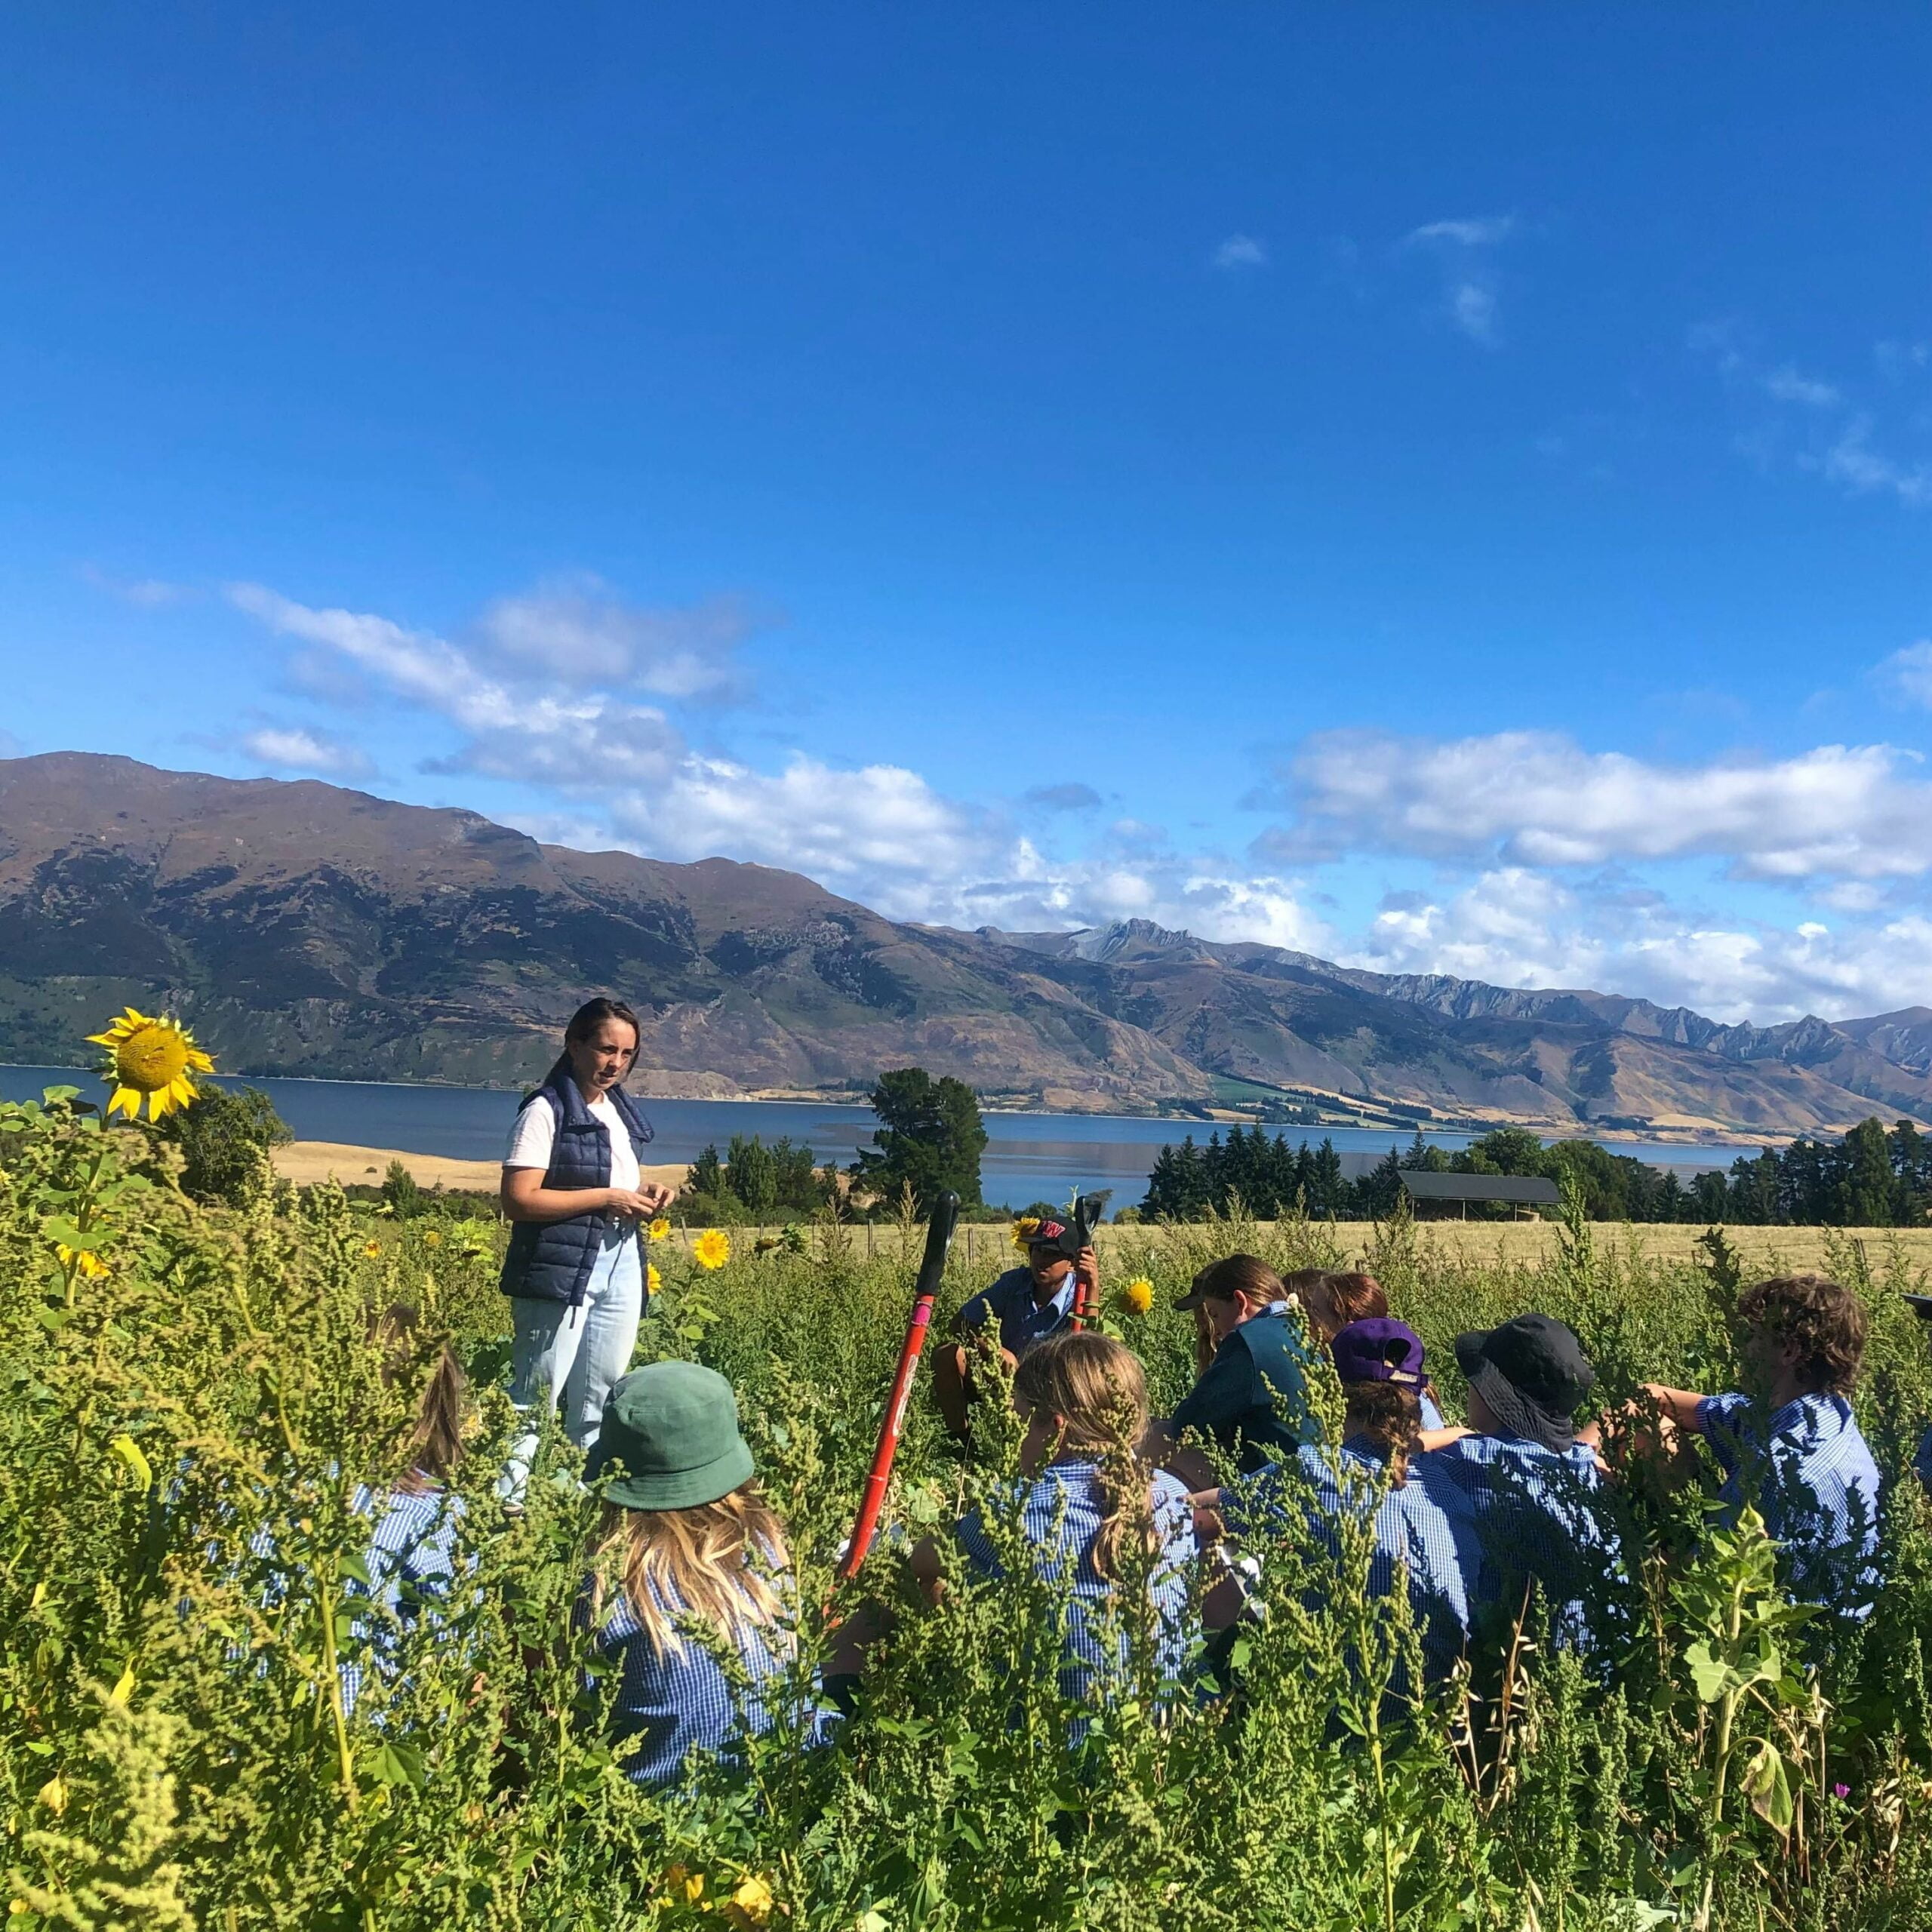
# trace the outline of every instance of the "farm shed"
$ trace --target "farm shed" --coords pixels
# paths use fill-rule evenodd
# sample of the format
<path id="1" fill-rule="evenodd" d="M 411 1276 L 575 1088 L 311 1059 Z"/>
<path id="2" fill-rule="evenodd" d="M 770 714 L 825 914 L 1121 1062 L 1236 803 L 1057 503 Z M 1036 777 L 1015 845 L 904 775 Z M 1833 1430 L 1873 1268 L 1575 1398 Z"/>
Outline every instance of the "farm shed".
<path id="1" fill-rule="evenodd" d="M 1446 1213 L 1453 1204 L 1466 1220 L 1469 1202 L 1506 1204 L 1518 1211 L 1558 1205 L 1560 1197 L 1556 1183 L 1545 1177 L 1440 1173 L 1423 1170 L 1400 1170 L 1399 1178 L 1419 1218 L 1423 1217 L 1426 1208 Z"/>

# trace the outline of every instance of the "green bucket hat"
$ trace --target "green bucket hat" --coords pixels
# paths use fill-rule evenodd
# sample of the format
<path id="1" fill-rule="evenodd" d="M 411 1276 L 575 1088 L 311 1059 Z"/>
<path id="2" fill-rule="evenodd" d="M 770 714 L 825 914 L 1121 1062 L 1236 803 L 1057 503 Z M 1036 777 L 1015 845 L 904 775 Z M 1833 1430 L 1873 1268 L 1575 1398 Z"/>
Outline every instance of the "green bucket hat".
<path id="1" fill-rule="evenodd" d="M 666 1509 L 693 1507 L 717 1501 L 751 1479 L 755 1472 L 751 1453 L 740 1431 L 737 1401 L 731 1385 L 716 1371 L 693 1362 L 672 1361 L 650 1364 L 624 1377 L 611 1389 L 586 1475 L 592 1481 L 620 1465 L 601 1488 L 605 1500 L 631 1509 Z"/>

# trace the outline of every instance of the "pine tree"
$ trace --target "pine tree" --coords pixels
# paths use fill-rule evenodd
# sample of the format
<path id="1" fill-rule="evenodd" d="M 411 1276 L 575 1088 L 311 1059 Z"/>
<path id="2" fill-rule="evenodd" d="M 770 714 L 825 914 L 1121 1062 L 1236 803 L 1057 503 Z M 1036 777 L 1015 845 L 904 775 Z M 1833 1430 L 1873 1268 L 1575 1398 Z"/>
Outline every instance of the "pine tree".
<path id="1" fill-rule="evenodd" d="M 925 1212 L 939 1194 L 950 1189 L 968 1207 L 981 1205 L 980 1161 L 987 1139 L 973 1090 L 952 1075 L 934 1078 L 923 1068 L 912 1067 L 884 1072 L 871 1093 L 871 1105 L 880 1122 L 870 1149 L 861 1149 L 851 1170 L 856 1182 L 884 1204 L 894 1204 L 908 1185 L 920 1211 Z"/>

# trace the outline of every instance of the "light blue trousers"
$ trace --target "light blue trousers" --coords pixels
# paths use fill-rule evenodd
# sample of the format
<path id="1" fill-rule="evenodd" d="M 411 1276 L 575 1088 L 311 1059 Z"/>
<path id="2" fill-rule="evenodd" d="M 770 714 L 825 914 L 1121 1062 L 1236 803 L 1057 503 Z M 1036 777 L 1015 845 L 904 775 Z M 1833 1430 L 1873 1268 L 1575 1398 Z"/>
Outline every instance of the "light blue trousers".
<path id="1" fill-rule="evenodd" d="M 583 1448 L 595 1441 L 611 1389 L 629 1369 L 645 1300 L 640 1241 L 635 1232 L 613 1232 L 598 1251 L 580 1307 L 530 1298 L 512 1297 L 515 1327 L 510 1395 L 513 1405 L 531 1418 L 531 1426 L 512 1447 L 503 1488 L 506 1494 L 520 1497 L 537 1443 L 537 1417 L 563 1402 L 563 1428 L 569 1441 Z"/>

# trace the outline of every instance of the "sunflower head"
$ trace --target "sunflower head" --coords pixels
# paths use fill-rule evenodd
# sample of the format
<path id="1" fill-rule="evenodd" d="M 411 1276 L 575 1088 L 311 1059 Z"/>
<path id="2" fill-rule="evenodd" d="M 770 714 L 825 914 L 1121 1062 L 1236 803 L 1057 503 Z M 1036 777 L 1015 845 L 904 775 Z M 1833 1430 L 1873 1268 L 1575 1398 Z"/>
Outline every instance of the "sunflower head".
<path id="1" fill-rule="evenodd" d="M 653 1294 L 660 1291 L 662 1284 L 662 1277 L 657 1265 L 654 1263 L 648 1264 L 648 1291 Z"/>
<path id="2" fill-rule="evenodd" d="M 108 1051 L 100 1076 L 113 1088 L 106 1112 L 124 1112 L 131 1121 L 138 1118 L 143 1097 L 147 1100 L 150 1119 L 158 1120 L 174 1109 L 186 1107 L 198 1097 L 192 1075 L 213 1072 L 213 1059 L 195 1045 L 191 1034 L 171 1017 L 150 1017 L 130 1007 L 101 1034 L 88 1037 Z"/>
<path id="3" fill-rule="evenodd" d="M 1145 1277 L 1139 1277 L 1125 1284 L 1121 1292 L 1123 1302 L 1128 1309 L 1137 1315 L 1145 1315 L 1151 1310 L 1153 1298 L 1153 1287 L 1151 1281 Z"/>
<path id="4" fill-rule="evenodd" d="M 1024 1216 L 1017 1219 L 1013 1224 L 1011 1238 L 1014 1247 L 1023 1253 L 1029 1249 L 1032 1238 L 1041 1225 L 1038 1216 Z"/>
<path id="5" fill-rule="evenodd" d="M 435 1229 L 423 1231 L 422 1239 L 424 1245 L 432 1247 L 438 1247 L 441 1244 L 443 1238 L 441 1233 Z"/>
<path id="6" fill-rule="evenodd" d="M 371 1239 L 365 1242 L 363 1251 L 367 1257 L 374 1260 L 380 1257 L 383 1251 L 380 1241 Z"/>
<path id="7" fill-rule="evenodd" d="M 706 1270 L 715 1270 L 723 1266 L 731 1259 L 731 1244 L 728 1235 L 721 1229 L 709 1229 L 698 1236 L 693 1247 L 694 1257 Z"/>
<path id="8" fill-rule="evenodd" d="M 648 1238 L 654 1242 L 668 1238 L 672 1231 L 672 1224 L 668 1217 L 660 1216 L 649 1222 L 648 1229 Z"/>

